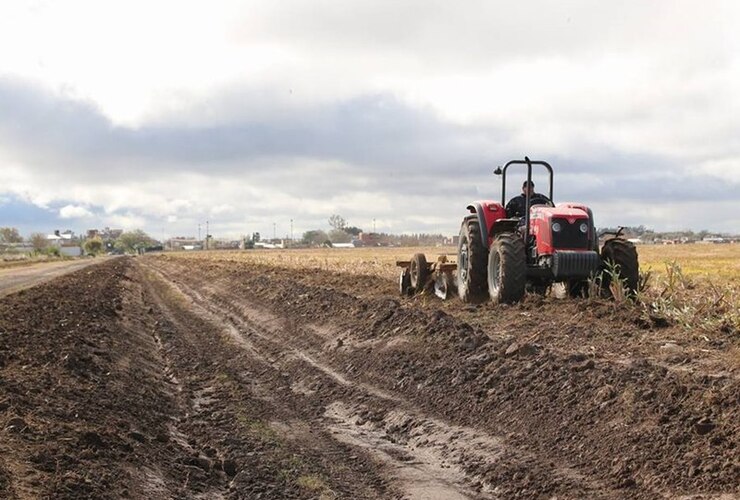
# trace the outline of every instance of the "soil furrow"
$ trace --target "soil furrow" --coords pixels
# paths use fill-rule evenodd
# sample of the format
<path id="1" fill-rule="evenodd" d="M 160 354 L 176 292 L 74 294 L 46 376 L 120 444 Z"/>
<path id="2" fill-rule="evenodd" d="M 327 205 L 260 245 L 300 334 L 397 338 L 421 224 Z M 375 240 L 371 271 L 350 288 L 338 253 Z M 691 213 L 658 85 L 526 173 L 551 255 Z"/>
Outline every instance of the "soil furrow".
<path id="1" fill-rule="evenodd" d="M 224 321 L 236 326 L 236 330 L 249 334 L 252 346 L 259 338 L 267 351 L 297 353 L 297 359 L 310 367 L 284 368 L 293 378 L 312 377 L 304 373 L 313 368 L 328 376 L 333 382 L 359 391 L 366 412 L 375 411 L 377 420 L 383 420 L 383 415 L 402 406 L 415 420 L 447 429 L 448 438 L 444 444 L 446 468 L 451 464 L 465 472 L 457 481 L 475 487 L 480 495 L 485 495 L 484 491 L 499 493 L 526 489 L 526 484 L 516 484 L 519 477 L 529 482 L 529 476 L 525 474 L 516 475 L 520 470 L 536 470 L 540 481 L 549 488 L 561 489 L 571 495 L 581 496 L 586 491 L 598 491 L 604 494 L 618 496 L 616 492 L 610 493 L 607 486 L 576 471 L 572 467 L 554 466 L 549 458 L 539 458 L 531 450 L 523 451 L 503 444 L 504 439 L 491 437 L 484 432 L 471 429 L 454 431 L 438 417 L 430 416 L 406 398 L 375 386 L 366 382 L 352 381 L 348 374 L 341 374 L 331 367 L 329 361 L 317 361 L 318 357 L 324 358 L 325 339 L 315 333 L 321 329 L 316 325 L 304 324 L 299 327 L 288 318 L 278 316 L 273 312 L 249 303 L 245 296 L 235 297 L 228 285 L 221 289 L 213 281 L 207 284 L 195 283 L 196 289 L 170 274 L 171 279 L 179 281 L 177 286 L 196 303 Z M 498 460 L 499 451 L 482 456 L 477 451 L 479 444 L 473 439 L 465 440 L 458 437 L 463 432 L 476 436 L 478 440 L 499 442 L 498 449 L 506 449 L 506 460 Z M 495 468 L 499 478 L 502 474 L 515 479 L 504 487 L 485 478 Z M 374 398 L 378 398 L 373 409 L 367 409 Z M 314 346 L 307 340 L 312 337 L 319 342 Z M 448 470 L 439 470 L 441 476 L 450 475 Z M 431 461 L 425 465 L 432 468 L 437 461 Z M 321 399 L 321 394 L 312 394 L 316 399 Z M 328 407 L 336 403 L 328 399 Z M 356 441 L 356 436 L 349 435 L 352 440 Z"/>
<path id="2" fill-rule="evenodd" d="M 434 498 L 484 498 L 488 495 L 466 485 L 469 481 L 462 470 L 452 471 L 449 466 L 438 460 L 425 460 L 411 464 L 388 453 L 377 453 L 376 442 L 359 439 L 355 433 L 341 431 L 349 426 L 339 426 L 336 410 L 330 412 L 328 408 L 347 407 L 341 400 L 335 399 L 343 388 L 349 389 L 342 399 L 348 400 L 357 399 L 363 402 L 365 413 L 372 397 L 381 398 L 374 408 L 378 412 L 383 412 L 389 401 L 396 402 L 396 398 L 387 395 L 376 389 L 351 382 L 332 369 L 316 361 L 305 353 L 272 334 L 281 328 L 279 318 L 271 318 L 270 332 L 261 331 L 257 325 L 239 318 L 219 307 L 199 293 L 180 283 L 176 288 L 190 299 L 190 309 L 198 312 L 200 316 L 220 326 L 231 337 L 236 336 L 236 343 L 258 359 L 287 375 L 293 384 L 305 379 L 320 380 L 324 386 L 320 392 L 328 395 L 328 403 L 324 421 L 314 422 L 324 428 L 338 441 L 358 448 L 351 455 L 356 459 L 358 454 L 366 454 L 385 465 L 405 498 L 419 499 Z M 388 439 L 387 433 L 383 432 L 385 445 L 397 449 L 395 455 L 402 454 L 409 456 L 410 449 L 400 444 L 393 445 Z M 314 391 L 310 394 L 315 401 L 325 405 L 325 400 Z M 250 338 L 263 340 L 260 347 Z M 333 384 L 340 387 L 331 390 L 326 387 Z M 265 311 L 262 318 L 269 316 Z M 424 416 L 416 416 L 420 421 Z M 279 356 L 280 352 L 288 355 Z"/>
<path id="3" fill-rule="evenodd" d="M 322 273 L 247 266 L 215 261 L 207 263 L 184 280 L 210 303 L 215 303 L 231 315 L 263 320 L 270 333 L 283 331 L 283 340 L 355 383 L 366 384 L 416 405 L 417 410 L 506 439 L 507 445 L 551 461 L 550 472 L 529 465 L 516 472 L 485 469 L 484 483 L 511 485 L 507 493 L 545 495 L 556 493 L 574 496 L 643 497 L 738 492 L 740 467 L 734 451 L 737 447 L 738 384 L 735 378 L 698 370 L 688 373 L 667 369 L 651 361 L 652 351 L 642 347 L 644 338 L 656 335 L 637 323 L 626 321 L 598 303 L 567 301 L 562 315 L 539 298 L 514 307 L 460 309 L 452 315 L 410 299 L 401 303 L 378 294 L 361 297 L 348 292 L 351 288 L 330 274 L 322 282 Z M 589 343 L 596 339 L 589 332 L 589 320 L 601 336 L 613 328 L 612 350 L 620 342 L 631 356 L 627 364 L 603 355 Z M 177 275 L 182 267 L 168 259 L 157 259 L 157 266 Z M 582 321 L 575 329 L 570 311 L 578 309 Z M 536 320 L 537 307 L 545 308 L 550 319 Z M 512 336 L 517 327 L 535 331 Z M 493 322 L 494 314 L 502 315 L 499 323 Z M 280 323 L 266 317 L 287 318 Z M 584 336 L 574 349 L 576 337 Z M 252 314 L 249 309 L 268 311 Z"/>
<path id="4" fill-rule="evenodd" d="M 655 327 L 630 317 L 630 308 L 593 300 L 554 301 L 532 295 L 516 306 L 464 306 L 418 297 L 403 299 L 390 296 L 396 286 L 380 278 L 201 259 L 196 266 L 186 257 L 115 258 L 0 299 L 0 498 L 321 498 L 381 499 L 400 498 L 732 498 L 740 495 L 740 387 L 736 355 L 740 342 L 724 331 L 693 336 L 678 328 Z"/>
<path id="5" fill-rule="evenodd" d="M 204 306 L 193 301 L 203 298 L 183 296 L 176 287 L 149 270 L 145 273 L 151 296 L 173 330 L 163 336 L 163 343 L 171 348 L 169 355 L 178 377 L 187 386 L 193 411 L 186 424 L 192 434 L 200 433 L 210 443 L 223 443 L 236 473 L 227 496 L 239 498 L 246 492 L 266 498 L 321 496 L 325 498 L 389 498 L 397 496 L 388 485 L 381 467 L 366 457 L 362 458 L 345 444 L 337 441 L 317 423 L 317 407 L 310 399 L 284 398 L 290 391 L 290 381 L 278 359 L 280 352 L 262 352 L 230 322 L 219 320 Z M 273 480 L 254 476 L 251 469 L 255 467 L 272 471 Z M 267 447 L 271 452 L 256 454 L 249 450 Z M 238 448 L 231 444 L 236 437 L 242 440 Z"/>

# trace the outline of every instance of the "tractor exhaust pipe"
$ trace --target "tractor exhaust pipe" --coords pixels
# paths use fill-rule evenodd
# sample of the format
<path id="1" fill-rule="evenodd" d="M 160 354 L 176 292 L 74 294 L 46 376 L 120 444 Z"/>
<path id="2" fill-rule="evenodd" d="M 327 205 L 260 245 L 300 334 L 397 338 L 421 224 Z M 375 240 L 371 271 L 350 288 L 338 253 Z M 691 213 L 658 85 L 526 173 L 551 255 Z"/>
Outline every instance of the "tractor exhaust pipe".
<path id="1" fill-rule="evenodd" d="M 525 156 L 525 161 L 527 165 L 527 187 L 525 201 L 525 231 L 524 235 L 525 249 L 529 241 L 530 227 L 530 188 L 532 185 L 532 164 L 528 156 Z"/>

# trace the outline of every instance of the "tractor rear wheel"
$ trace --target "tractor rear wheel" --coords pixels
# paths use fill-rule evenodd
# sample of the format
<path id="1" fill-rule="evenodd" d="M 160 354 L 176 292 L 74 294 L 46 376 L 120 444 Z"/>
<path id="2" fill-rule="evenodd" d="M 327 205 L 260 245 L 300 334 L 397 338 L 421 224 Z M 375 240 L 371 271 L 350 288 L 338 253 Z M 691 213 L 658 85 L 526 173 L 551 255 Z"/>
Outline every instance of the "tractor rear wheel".
<path id="1" fill-rule="evenodd" d="M 527 272 L 525 247 L 522 238 L 512 233 L 504 233 L 497 236 L 490 249 L 488 263 L 488 287 L 491 300 L 496 303 L 513 303 L 522 299 L 526 289 L 526 276 Z"/>
<path id="2" fill-rule="evenodd" d="M 413 256 L 409 266 L 410 284 L 411 289 L 416 293 L 419 293 L 423 291 L 429 275 L 429 267 L 424 254 L 418 253 Z"/>
<path id="3" fill-rule="evenodd" d="M 614 295 L 611 288 L 613 278 L 617 277 L 622 281 L 629 297 L 634 297 L 638 289 L 639 277 L 639 267 L 637 251 L 633 243 L 619 238 L 613 238 L 605 242 L 601 251 L 602 269 L 601 288 L 605 295 L 610 297 Z"/>
<path id="4" fill-rule="evenodd" d="M 488 254 L 487 243 L 482 241 L 479 223 L 476 216 L 469 216 L 463 221 L 460 232 L 457 261 L 457 286 L 459 296 L 463 302 L 467 303 L 484 302 L 487 292 L 486 271 Z"/>

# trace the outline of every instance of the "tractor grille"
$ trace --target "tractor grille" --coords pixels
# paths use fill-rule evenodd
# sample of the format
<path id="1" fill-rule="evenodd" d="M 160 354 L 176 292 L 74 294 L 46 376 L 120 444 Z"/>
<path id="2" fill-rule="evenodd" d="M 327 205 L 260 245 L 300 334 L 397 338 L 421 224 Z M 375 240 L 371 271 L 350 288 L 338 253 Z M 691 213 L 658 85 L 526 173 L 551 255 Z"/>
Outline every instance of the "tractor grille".
<path id="1" fill-rule="evenodd" d="M 557 249 L 589 249 L 589 244 L 588 234 L 581 233 L 579 228 L 580 224 L 586 221 L 583 219 L 577 219 L 571 224 L 565 218 L 553 218 L 552 223 L 558 222 L 561 226 L 561 231 L 557 232 L 552 232 L 553 247 Z"/>

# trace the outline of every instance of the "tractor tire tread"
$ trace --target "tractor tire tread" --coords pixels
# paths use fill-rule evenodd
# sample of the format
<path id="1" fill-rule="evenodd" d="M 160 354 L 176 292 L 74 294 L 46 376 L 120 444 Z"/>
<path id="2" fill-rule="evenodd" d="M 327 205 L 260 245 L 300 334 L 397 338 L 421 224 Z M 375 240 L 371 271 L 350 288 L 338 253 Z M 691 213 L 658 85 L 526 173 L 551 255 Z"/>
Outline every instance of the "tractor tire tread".
<path id="1" fill-rule="evenodd" d="M 481 242 L 480 225 L 476 216 L 469 216 L 464 219 L 461 227 L 460 236 L 460 246 L 464 241 L 468 241 L 469 267 L 467 274 L 467 282 L 458 281 L 458 293 L 463 302 L 468 303 L 484 302 L 488 292 L 487 273 L 488 252 L 487 245 Z M 458 264 L 461 262 L 458 254 Z"/>
<path id="2" fill-rule="evenodd" d="M 619 274 L 621 279 L 625 280 L 625 285 L 630 295 L 634 296 L 638 290 L 639 278 L 639 264 L 637 250 L 633 243 L 619 238 L 613 238 L 604 243 L 601 254 L 604 267 L 610 262 L 619 267 Z M 609 289 L 611 277 L 605 272 L 602 279 L 602 286 L 605 290 Z"/>
<path id="3" fill-rule="evenodd" d="M 512 303 L 517 302 L 523 298 L 526 292 L 527 274 L 527 268 L 524 242 L 518 235 L 511 233 L 504 233 L 498 235 L 491 248 L 491 252 L 498 251 L 501 261 L 500 292 L 498 297 L 491 297 L 499 303 Z"/>
<path id="4" fill-rule="evenodd" d="M 410 287 L 414 292 L 419 293 L 423 291 L 425 287 L 430 274 L 429 270 L 429 266 L 425 256 L 423 253 L 416 253 L 413 257 L 409 268 L 410 272 Z"/>

